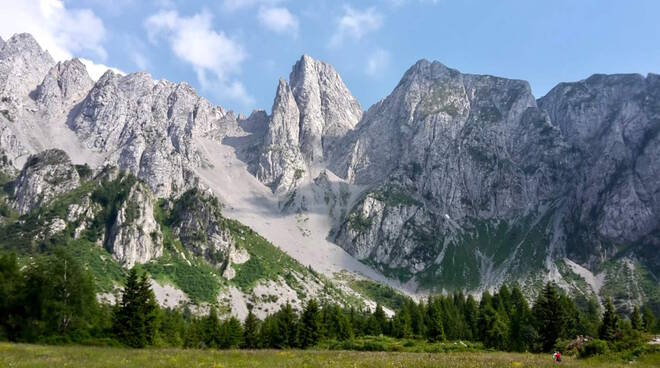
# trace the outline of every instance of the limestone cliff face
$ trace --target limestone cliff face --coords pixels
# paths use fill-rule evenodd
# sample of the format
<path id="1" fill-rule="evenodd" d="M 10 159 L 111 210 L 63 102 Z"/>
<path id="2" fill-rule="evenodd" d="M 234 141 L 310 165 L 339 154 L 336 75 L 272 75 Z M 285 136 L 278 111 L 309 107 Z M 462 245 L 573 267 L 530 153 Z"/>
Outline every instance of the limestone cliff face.
<path id="1" fill-rule="evenodd" d="M 155 198 L 147 186 L 140 182 L 136 182 L 130 189 L 127 199 L 119 207 L 116 218 L 108 235 L 107 246 L 114 258 L 127 268 L 131 268 L 136 264 L 141 264 L 160 257 L 163 251 L 163 238 L 160 227 L 154 217 Z"/>
<path id="2" fill-rule="evenodd" d="M 184 191 L 192 177 L 192 167 L 203 165 L 205 160 L 193 143 L 194 138 L 205 136 L 220 136 L 237 123 L 232 113 L 211 105 L 197 95 L 188 84 L 175 84 L 165 81 L 154 81 L 146 72 L 121 76 L 109 71 L 100 78 L 83 103 L 78 114 L 69 125 L 89 148 L 96 151 L 110 154 L 108 160 L 116 162 L 121 169 L 131 172 L 146 182 L 158 197 Z"/>
<path id="3" fill-rule="evenodd" d="M 343 137 L 349 130 L 353 129 L 362 116 L 362 110 L 358 101 L 354 98 L 333 67 L 325 63 L 304 55 L 294 66 L 289 78 L 292 92 L 299 110 L 300 120 L 300 148 L 307 162 L 323 161 L 328 151 L 332 149 L 337 139 Z"/>
<path id="4" fill-rule="evenodd" d="M 660 168 L 658 161 L 660 157 L 660 76 L 651 74 L 646 77 L 634 74 L 621 75 L 595 75 L 583 81 L 560 84 L 539 100 L 539 106 L 548 112 L 553 125 L 559 128 L 576 152 L 576 164 L 571 197 L 571 215 L 566 220 L 569 233 L 568 252 L 575 258 L 592 265 L 597 265 L 617 252 L 616 245 L 636 243 L 647 252 L 652 248 L 658 249 L 658 242 L 652 234 L 660 228 Z"/>
<path id="5" fill-rule="evenodd" d="M 55 63 L 49 54 L 41 48 L 30 34 L 23 33 L 12 36 L 0 50 L 0 112 L 7 120 L 14 121 L 23 105 L 23 97 L 33 92 L 42 81 L 44 76 Z"/>
<path id="6" fill-rule="evenodd" d="M 66 153 L 60 150 L 47 150 L 35 155 L 30 156 L 17 179 L 12 184 L 12 191 L 14 207 L 20 214 L 25 214 L 38 207 L 44 205 L 57 196 L 72 190 L 79 185 L 80 179 L 76 170 Z"/>
<path id="7" fill-rule="evenodd" d="M 279 83 L 260 157 L 254 170 L 255 176 L 270 187 L 274 192 L 283 193 L 291 192 L 303 177 L 311 174 L 311 168 L 324 162 L 327 156 L 335 147 L 336 142 L 355 126 L 361 117 L 362 111 L 358 102 L 351 94 L 335 70 L 329 65 L 304 55 L 294 66 L 289 78 L 289 83 L 283 80 Z"/>
<path id="8" fill-rule="evenodd" d="M 49 114 L 68 112 L 78 103 L 84 99 L 92 88 L 94 84 L 89 76 L 85 67 L 77 58 L 69 61 L 59 62 L 49 70 L 41 83 L 37 88 L 35 92 L 35 99 L 43 108 Z"/>

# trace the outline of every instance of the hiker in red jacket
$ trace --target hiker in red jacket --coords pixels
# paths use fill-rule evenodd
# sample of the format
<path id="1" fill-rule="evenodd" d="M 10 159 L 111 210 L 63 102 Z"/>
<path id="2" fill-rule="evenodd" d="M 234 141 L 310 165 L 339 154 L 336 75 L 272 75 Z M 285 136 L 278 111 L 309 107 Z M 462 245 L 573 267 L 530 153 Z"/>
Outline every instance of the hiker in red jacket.
<path id="1" fill-rule="evenodd" d="M 561 353 L 558 351 L 556 351 L 553 355 L 553 361 L 555 361 L 557 363 L 561 363 Z"/>

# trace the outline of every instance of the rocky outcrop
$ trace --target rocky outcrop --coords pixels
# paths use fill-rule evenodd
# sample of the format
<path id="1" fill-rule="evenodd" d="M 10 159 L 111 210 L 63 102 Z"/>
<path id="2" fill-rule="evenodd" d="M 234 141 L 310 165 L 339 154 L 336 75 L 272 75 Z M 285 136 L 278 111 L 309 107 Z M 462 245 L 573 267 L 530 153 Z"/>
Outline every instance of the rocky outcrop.
<path id="1" fill-rule="evenodd" d="M 300 148 L 299 133 L 300 135 L 299 111 L 294 97 L 286 81 L 280 80 L 272 110 L 272 114 L 269 124 L 262 151 L 255 172 L 255 176 L 275 192 L 287 192 L 292 190 L 305 172 L 306 166 Z"/>
<path id="2" fill-rule="evenodd" d="M 299 132 L 301 152 L 307 162 L 316 162 L 323 161 L 327 152 L 333 148 L 336 141 L 343 136 L 357 124 L 362 115 L 362 110 L 360 105 L 347 88 L 339 75 L 331 65 L 313 59 L 305 54 L 295 65 L 288 79 L 300 114 L 300 127 Z"/>
<path id="3" fill-rule="evenodd" d="M 86 68 L 79 59 L 74 59 L 58 63 L 48 71 L 48 73 L 36 90 L 35 99 L 42 107 L 46 113 L 50 114 L 59 113 L 68 113 L 73 106 L 82 101 L 93 86 L 94 83 L 88 74 Z"/>
<path id="4" fill-rule="evenodd" d="M 130 268 L 137 264 L 142 264 L 161 256 L 163 251 L 163 238 L 160 226 L 154 218 L 154 212 L 155 198 L 147 186 L 140 182 L 136 182 L 130 189 L 128 196 L 118 209 L 116 217 L 108 235 L 107 246 L 113 257 L 125 267 Z"/>
<path id="5" fill-rule="evenodd" d="M 334 157 L 332 165 L 336 172 L 353 182 L 374 187 L 356 205 L 336 233 L 335 240 L 355 256 L 389 268 L 400 269 L 411 275 L 433 271 L 437 283 L 446 287 L 461 287 L 460 283 L 452 285 L 450 270 L 462 269 L 474 275 L 471 286 L 478 286 L 486 281 L 497 282 L 520 269 L 522 252 L 516 250 L 516 244 L 501 244 L 498 249 L 482 246 L 465 252 L 464 234 L 473 234 L 483 227 L 484 235 L 496 236 L 496 227 L 501 223 L 511 228 L 523 219 L 537 223 L 550 209 L 558 211 L 561 207 L 557 201 L 566 190 L 564 186 L 570 154 L 560 132 L 537 106 L 527 82 L 486 76 L 462 74 L 439 63 L 422 60 L 408 70 L 391 95 L 372 107 L 355 130 L 344 139 L 345 151 Z M 548 243 L 535 250 L 542 261 L 552 248 Z"/>
<path id="6" fill-rule="evenodd" d="M 233 275 L 232 263 L 245 263 L 249 258 L 243 249 L 238 249 L 230 232 L 226 227 L 221 212 L 221 206 L 217 199 L 209 193 L 205 193 L 197 189 L 193 189 L 186 192 L 173 204 L 171 222 L 174 235 L 180 239 L 183 246 L 194 254 L 203 258 L 225 272 L 225 277 L 231 279 Z"/>
<path id="7" fill-rule="evenodd" d="M 70 126 L 88 147 L 94 151 L 109 153 L 109 161 L 116 162 L 121 169 L 131 172 L 147 183 L 156 196 L 164 197 L 185 191 L 192 178 L 192 168 L 204 165 L 205 161 L 193 142 L 196 137 L 211 137 L 219 139 L 228 131 L 236 128 L 236 120 L 233 114 L 218 107 L 212 107 L 209 102 L 199 97 L 190 86 L 184 83 L 176 84 L 165 81 L 154 81 L 147 73 L 137 73 L 124 76 L 109 71 L 101 77 L 82 104 L 79 114 L 71 121 Z"/>
<path id="8" fill-rule="evenodd" d="M 57 196 L 69 192 L 77 187 L 81 181 L 75 168 L 64 151 L 53 149 L 44 151 L 38 154 L 29 157 L 19 176 L 12 184 L 13 207 L 22 215 L 40 206 L 44 205 Z"/>
<path id="9" fill-rule="evenodd" d="M 645 77 L 635 74 L 620 75 L 595 75 L 580 82 L 560 84 L 539 100 L 539 106 L 549 112 L 551 123 L 560 130 L 576 152 L 576 165 L 572 191 L 570 216 L 566 220 L 566 226 L 569 233 L 567 244 L 570 256 L 589 265 L 595 267 L 618 252 L 617 245 L 641 242 L 641 248 L 655 247 L 648 237 L 660 227 L 660 167 L 657 163 L 660 153 L 660 76 L 652 74 Z M 660 263 L 654 267 L 660 269 Z"/>
<path id="10" fill-rule="evenodd" d="M 326 157 L 335 147 L 335 143 L 356 125 L 362 115 L 361 106 L 350 93 L 335 70 L 329 65 L 304 55 L 294 66 L 289 78 L 289 83 L 283 80 L 279 83 L 260 157 L 256 160 L 252 170 L 256 177 L 277 193 L 287 193 L 292 191 L 303 177 L 311 173 L 313 167 L 325 161 Z"/>
<path id="11" fill-rule="evenodd" d="M 35 90 L 54 62 L 48 53 L 42 49 L 30 34 L 22 33 L 11 37 L 0 50 L 0 114 L 11 121 L 15 121 L 24 100 L 31 92 Z"/>

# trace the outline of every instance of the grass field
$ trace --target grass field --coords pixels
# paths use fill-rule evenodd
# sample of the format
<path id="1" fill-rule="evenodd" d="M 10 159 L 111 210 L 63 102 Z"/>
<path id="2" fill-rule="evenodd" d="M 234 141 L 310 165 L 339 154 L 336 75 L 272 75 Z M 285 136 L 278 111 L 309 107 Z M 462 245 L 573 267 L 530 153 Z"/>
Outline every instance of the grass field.
<path id="1" fill-rule="evenodd" d="M 415 353 L 400 353 L 298 350 L 286 351 L 269 350 L 249 351 L 232 351 L 157 349 L 135 350 L 119 348 L 68 346 L 46 346 L 0 343 L 0 367 L 129 367 L 273 367 L 403 367 L 408 368 L 441 367 L 556 367 L 548 354 L 522 354 L 495 352 L 463 353 L 439 353 L 435 354 Z M 660 354 L 645 355 L 636 362 L 610 361 L 605 356 L 581 361 L 567 356 L 561 365 L 568 367 L 660 367 Z"/>

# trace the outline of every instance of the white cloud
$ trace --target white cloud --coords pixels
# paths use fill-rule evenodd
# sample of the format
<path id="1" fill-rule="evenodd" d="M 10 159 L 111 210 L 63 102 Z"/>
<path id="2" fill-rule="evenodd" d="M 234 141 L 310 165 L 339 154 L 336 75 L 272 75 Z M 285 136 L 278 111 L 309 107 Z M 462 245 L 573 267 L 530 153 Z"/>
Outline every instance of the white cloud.
<path id="1" fill-rule="evenodd" d="M 83 58 L 79 58 L 81 62 L 85 65 L 88 73 L 93 80 L 96 81 L 108 70 L 112 70 L 114 72 L 118 74 L 125 75 L 126 73 L 119 69 L 107 66 L 103 64 L 98 64 L 88 59 Z"/>
<path id="2" fill-rule="evenodd" d="M 106 32 L 102 21 L 90 9 L 67 9 L 61 0 L 25 0 L 4 2 L 0 14 L 0 35 L 4 38 L 9 38 L 12 34 L 25 32 L 31 33 L 43 48 L 47 49 L 53 58 L 57 60 L 63 60 L 70 59 L 74 54 L 86 51 L 94 53 L 102 60 L 107 59 L 107 54 L 102 45 Z"/>
<path id="3" fill-rule="evenodd" d="M 174 10 L 161 11 L 149 17 L 145 22 L 150 41 L 156 43 L 160 37 L 165 38 L 173 52 L 178 58 L 191 65 L 202 88 L 206 90 L 214 89 L 214 93 L 239 102 L 245 106 L 251 105 L 254 101 L 247 93 L 240 82 L 232 81 L 232 77 L 240 72 L 241 66 L 247 55 L 242 46 L 224 34 L 213 29 L 211 13 L 204 11 L 189 17 L 181 16 Z"/>
<path id="4" fill-rule="evenodd" d="M 381 49 L 377 49 L 368 59 L 365 68 L 365 73 L 372 77 L 378 77 L 382 75 L 388 68 L 390 63 L 390 55 L 388 51 Z"/>
<path id="5" fill-rule="evenodd" d="M 364 10 L 355 9 L 346 5 L 344 15 L 339 18 L 337 28 L 330 41 L 330 46 L 335 47 L 339 46 L 343 43 L 345 39 L 350 38 L 357 41 L 369 33 L 380 29 L 383 23 L 383 16 L 372 7 Z"/>
<path id="6" fill-rule="evenodd" d="M 146 71 L 149 67 L 149 61 L 146 56 L 139 52 L 136 51 L 131 54 L 131 58 L 133 62 L 138 68 L 138 69 L 142 71 Z"/>
<path id="7" fill-rule="evenodd" d="M 264 7 L 259 8 L 258 16 L 259 22 L 265 27 L 275 32 L 282 33 L 290 32 L 290 35 L 297 36 L 299 24 L 298 20 L 287 8 L 281 7 L 274 7 L 270 8 Z"/>
<path id="8" fill-rule="evenodd" d="M 107 57 L 107 53 L 103 46 L 106 32 L 103 22 L 90 9 L 67 9 L 64 3 L 60 0 L 24 0 L 20 1 L 3 2 L 0 14 L 0 36 L 6 39 L 17 33 L 31 33 L 42 48 L 46 49 L 54 59 L 58 61 L 67 60 L 83 52 L 88 52 L 94 54 L 103 62 Z M 107 70 L 107 66 L 85 59 L 90 76 L 98 74 L 99 69 Z M 95 72 L 89 69 L 94 68 Z"/>
<path id="9" fill-rule="evenodd" d="M 277 5 L 285 0 L 223 0 L 223 6 L 225 10 L 232 12 L 232 11 L 248 9 L 254 7 L 258 5 L 265 5 L 270 6 Z"/>

